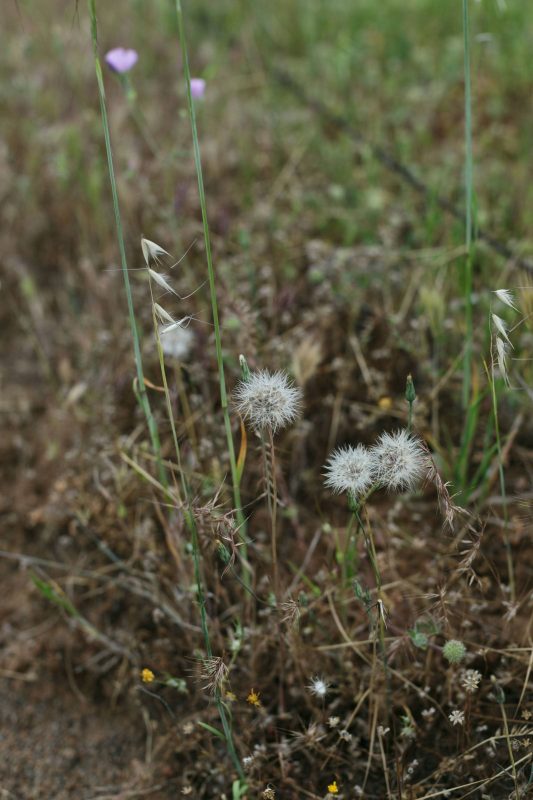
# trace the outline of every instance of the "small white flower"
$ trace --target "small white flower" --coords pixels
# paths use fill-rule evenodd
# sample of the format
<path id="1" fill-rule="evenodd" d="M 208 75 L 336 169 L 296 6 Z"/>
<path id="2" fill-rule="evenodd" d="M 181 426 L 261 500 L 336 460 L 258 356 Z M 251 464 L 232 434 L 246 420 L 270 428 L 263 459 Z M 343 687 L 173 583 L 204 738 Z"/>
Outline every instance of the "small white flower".
<path id="1" fill-rule="evenodd" d="M 458 724 L 463 726 L 465 717 L 464 716 L 464 712 L 456 709 L 457 710 L 452 711 L 449 716 L 449 720 L 454 726 Z"/>
<path id="2" fill-rule="evenodd" d="M 391 434 L 383 433 L 380 437 L 377 444 L 370 450 L 377 478 L 383 485 L 392 490 L 398 491 L 402 489 L 410 490 L 415 487 L 427 471 L 428 465 L 428 459 L 421 443 L 418 439 L 406 430 L 402 429 Z"/>
<path id="3" fill-rule="evenodd" d="M 316 696 L 323 699 L 326 695 L 329 687 L 329 684 L 322 678 L 318 677 L 314 677 L 311 682 L 307 687 L 310 692 Z"/>
<path id="4" fill-rule="evenodd" d="M 353 738 L 351 733 L 349 731 L 345 730 L 341 730 L 339 733 L 340 738 L 347 742 L 350 742 Z"/>
<path id="5" fill-rule="evenodd" d="M 361 445 L 354 447 L 347 445 L 334 451 L 326 464 L 325 485 L 338 493 L 346 492 L 355 497 L 359 497 L 365 493 L 373 483 L 374 475 L 374 461 L 369 451 Z"/>
<path id="6" fill-rule="evenodd" d="M 166 330 L 163 326 L 160 326 L 159 333 L 162 349 L 164 354 L 169 357 L 181 361 L 185 360 L 189 354 L 192 348 L 194 337 L 192 331 L 187 328 L 180 326 L 174 327 L 170 330 Z"/>
<path id="7" fill-rule="evenodd" d="M 238 411 L 245 420 L 259 433 L 270 430 L 274 433 L 283 428 L 296 419 L 300 411 L 302 396 L 301 390 L 293 384 L 284 372 L 270 373 L 266 369 L 250 373 L 248 380 L 239 382 L 234 392 L 234 397 Z"/>
<path id="8" fill-rule="evenodd" d="M 461 677 L 461 683 L 463 687 L 467 693 L 474 693 L 478 688 L 482 678 L 482 676 L 480 672 L 474 669 L 467 669 Z"/>
<path id="9" fill-rule="evenodd" d="M 334 728 L 338 726 L 340 722 L 340 717 L 336 716 L 330 716 L 328 720 L 328 724 L 330 728 Z"/>
<path id="10" fill-rule="evenodd" d="M 501 289 L 494 292 L 500 300 L 503 303 L 516 311 L 518 310 L 514 303 L 514 299 L 513 295 L 511 291 L 507 289 Z"/>

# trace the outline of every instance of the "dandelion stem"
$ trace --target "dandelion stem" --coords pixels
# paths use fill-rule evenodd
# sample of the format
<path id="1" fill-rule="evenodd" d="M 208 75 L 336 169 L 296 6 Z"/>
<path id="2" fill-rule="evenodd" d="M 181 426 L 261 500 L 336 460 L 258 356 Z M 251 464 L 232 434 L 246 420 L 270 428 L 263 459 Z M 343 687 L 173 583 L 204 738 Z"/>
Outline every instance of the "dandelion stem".
<path id="1" fill-rule="evenodd" d="M 240 489 L 240 485 L 228 407 L 228 402 L 225 377 L 214 268 L 213 264 L 201 159 L 195 112 L 191 89 L 191 80 L 181 0 L 175 0 L 175 5 L 186 85 L 189 116 L 192 132 L 194 156 L 202 217 L 211 304 L 214 329 L 216 356 L 219 378 L 221 406 L 224 420 L 232 478 L 234 501 L 238 525 L 243 541 L 242 548 L 243 578 L 245 583 L 248 588 L 251 582 L 251 576 L 247 558 L 247 550 L 246 521 L 243 513 Z"/>
<path id="2" fill-rule="evenodd" d="M 139 401 L 145 415 L 150 436 L 157 463 L 159 480 L 164 487 L 168 489 L 168 482 L 167 475 L 162 462 L 160 441 L 157 426 L 153 416 L 144 380 L 139 334 L 136 321 L 126 255 L 121 216 L 113 160 L 109 125 L 107 113 L 104 84 L 98 48 L 96 6 L 94 0 L 88 0 L 91 25 L 91 33 L 103 129 L 112 197 L 117 237 L 127 301 L 129 322 L 133 343 L 137 377 L 137 388 Z"/>

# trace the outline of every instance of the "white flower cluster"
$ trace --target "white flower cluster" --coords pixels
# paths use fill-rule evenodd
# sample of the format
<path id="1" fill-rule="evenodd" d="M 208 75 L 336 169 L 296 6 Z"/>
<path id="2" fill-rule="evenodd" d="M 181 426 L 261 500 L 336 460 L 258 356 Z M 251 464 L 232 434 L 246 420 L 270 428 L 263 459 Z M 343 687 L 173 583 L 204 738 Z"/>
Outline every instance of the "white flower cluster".
<path id="1" fill-rule="evenodd" d="M 383 486 L 394 491 L 413 490 L 427 471 L 429 463 L 426 451 L 418 438 L 406 430 L 400 430 L 393 433 L 383 433 L 372 448 L 345 446 L 334 451 L 326 465 L 325 484 L 334 491 L 340 493 L 346 492 L 354 498 L 362 497 L 373 485 Z"/>

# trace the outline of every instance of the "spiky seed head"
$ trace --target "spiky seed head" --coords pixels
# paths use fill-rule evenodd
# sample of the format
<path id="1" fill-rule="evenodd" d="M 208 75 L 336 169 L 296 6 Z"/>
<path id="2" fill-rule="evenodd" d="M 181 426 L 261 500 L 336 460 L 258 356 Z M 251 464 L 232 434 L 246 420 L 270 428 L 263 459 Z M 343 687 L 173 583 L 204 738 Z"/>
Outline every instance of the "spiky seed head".
<path id="1" fill-rule="evenodd" d="M 295 420 L 299 416 L 302 399 L 302 391 L 293 384 L 285 373 L 281 372 L 271 373 L 266 370 L 250 372 L 248 379 L 244 381 L 239 381 L 234 392 L 234 399 L 237 410 L 246 421 L 259 433 L 270 431 L 274 433 L 282 429 Z"/>
<path id="2" fill-rule="evenodd" d="M 337 493 L 345 492 L 356 498 L 361 497 L 370 487 L 374 480 L 375 469 L 373 459 L 369 451 L 363 445 L 351 446 L 347 445 L 336 449 L 331 455 L 326 465 L 325 480 L 325 485 Z"/>
<path id="3" fill-rule="evenodd" d="M 370 451 L 374 469 L 377 479 L 381 484 L 394 491 L 414 489 L 428 470 L 428 459 L 422 444 L 418 438 L 406 430 L 402 429 L 392 433 L 383 433 L 374 447 Z"/>
<path id="4" fill-rule="evenodd" d="M 458 663 L 462 661 L 466 654 L 466 647 L 461 641 L 452 639 L 446 642 L 443 648 L 443 654 L 450 664 Z"/>

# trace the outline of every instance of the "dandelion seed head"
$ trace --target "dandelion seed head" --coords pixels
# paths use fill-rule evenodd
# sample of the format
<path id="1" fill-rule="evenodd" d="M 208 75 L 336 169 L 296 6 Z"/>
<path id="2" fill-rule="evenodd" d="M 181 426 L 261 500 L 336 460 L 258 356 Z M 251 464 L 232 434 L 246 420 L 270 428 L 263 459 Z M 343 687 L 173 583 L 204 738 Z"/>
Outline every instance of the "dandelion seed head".
<path id="1" fill-rule="evenodd" d="M 129 49 L 121 47 L 117 47 L 107 52 L 105 56 L 105 60 L 108 66 L 116 73 L 123 74 L 131 70 L 138 60 L 138 53 L 133 49 Z"/>
<path id="2" fill-rule="evenodd" d="M 374 481 L 375 464 L 370 452 L 360 444 L 356 447 L 344 446 L 334 451 L 326 464 L 325 485 L 337 493 L 347 492 L 355 497 L 361 497 L 370 487 Z"/>
<path id="3" fill-rule="evenodd" d="M 328 691 L 329 685 L 323 678 L 316 676 L 311 681 L 307 688 L 311 693 L 320 698 L 324 698 Z"/>
<path id="4" fill-rule="evenodd" d="M 415 436 L 403 428 L 393 433 L 383 433 L 374 447 L 370 451 L 374 469 L 377 479 L 385 486 L 394 491 L 414 489 L 428 470 L 428 460 L 422 444 Z"/>
<path id="5" fill-rule="evenodd" d="M 239 381 L 234 392 L 234 398 L 237 410 L 246 421 L 259 433 L 270 430 L 274 433 L 285 427 L 296 419 L 299 414 L 302 400 L 302 391 L 293 384 L 285 373 L 281 372 L 271 373 L 266 370 L 251 372 L 247 380 Z"/>
<path id="6" fill-rule="evenodd" d="M 170 330 L 166 330 L 164 326 L 159 326 L 159 334 L 163 353 L 170 358 L 180 361 L 184 361 L 189 355 L 193 346 L 194 338 L 193 332 L 189 329 L 178 325 Z"/>

